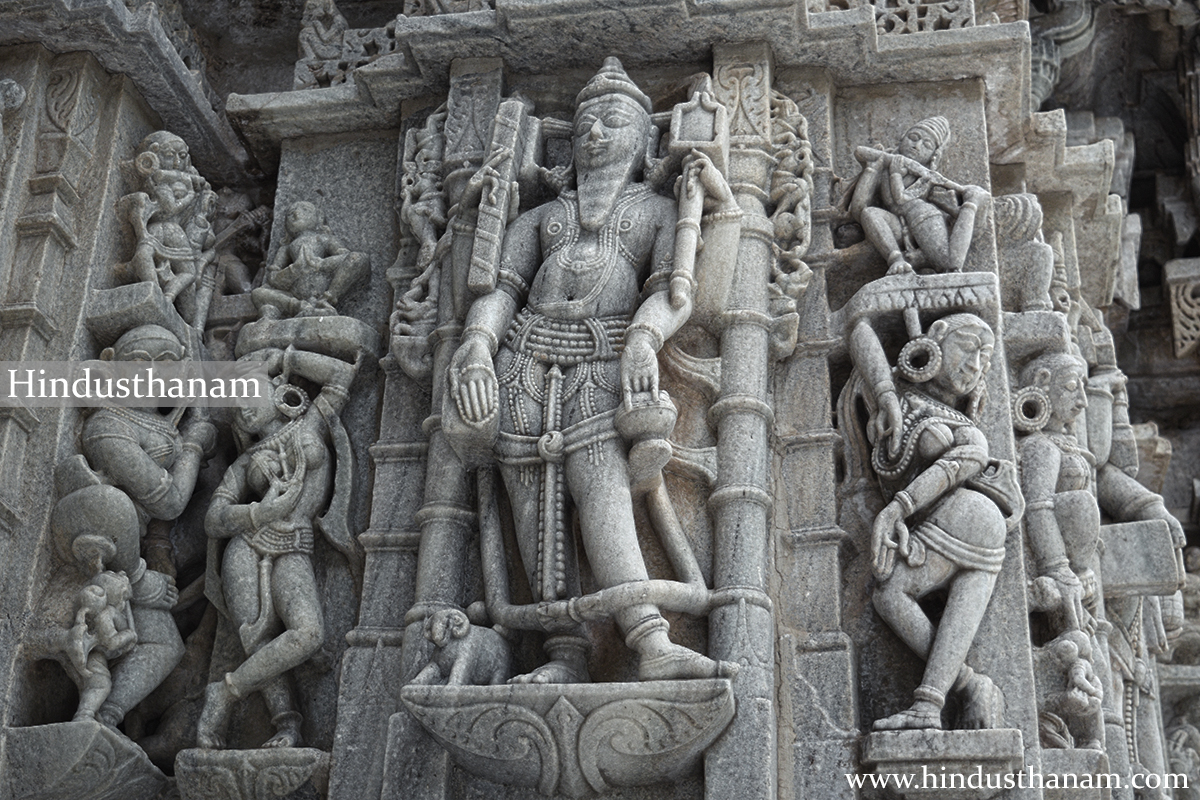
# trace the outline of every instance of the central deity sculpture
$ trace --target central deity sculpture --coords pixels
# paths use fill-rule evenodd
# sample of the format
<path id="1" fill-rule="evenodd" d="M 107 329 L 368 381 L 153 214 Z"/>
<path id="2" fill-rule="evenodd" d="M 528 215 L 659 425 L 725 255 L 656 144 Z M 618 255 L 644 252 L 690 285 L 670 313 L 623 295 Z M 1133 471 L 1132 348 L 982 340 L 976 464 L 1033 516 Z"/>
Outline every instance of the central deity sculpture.
<path id="1" fill-rule="evenodd" d="M 618 429 L 630 435 L 629 419 L 661 413 L 672 418 L 655 436 L 661 445 L 673 422 L 673 409 L 659 391 L 657 350 L 689 319 L 694 282 L 673 265 L 690 261 L 690 253 L 676 253 L 676 203 L 636 180 L 655 144 L 650 101 L 613 57 L 579 94 L 574 122 L 574 162 L 577 188 L 519 216 L 506 230 L 496 289 L 476 300 L 468 315 L 463 340 L 450 363 L 449 390 L 447 431 L 459 452 L 493 451 L 509 495 L 520 552 L 536 602 L 551 602 L 581 594 L 565 502 L 568 495 L 577 507 L 582 541 L 599 587 L 608 588 L 649 579 L 635 528 L 631 479 L 662 466 L 653 442 L 640 434 L 631 454 Z M 737 669 L 669 641 L 667 621 L 653 603 L 639 602 L 622 606 L 613 614 L 629 646 L 638 653 L 641 681 L 729 676 Z M 514 682 L 562 683 L 587 681 L 586 642 L 578 622 L 556 625 L 545 645 L 550 661 Z M 705 192 L 725 210 L 737 210 L 727 183 L 707 156 L 693 152 L 680 183 L 680 205 L 697 204 Z"/>

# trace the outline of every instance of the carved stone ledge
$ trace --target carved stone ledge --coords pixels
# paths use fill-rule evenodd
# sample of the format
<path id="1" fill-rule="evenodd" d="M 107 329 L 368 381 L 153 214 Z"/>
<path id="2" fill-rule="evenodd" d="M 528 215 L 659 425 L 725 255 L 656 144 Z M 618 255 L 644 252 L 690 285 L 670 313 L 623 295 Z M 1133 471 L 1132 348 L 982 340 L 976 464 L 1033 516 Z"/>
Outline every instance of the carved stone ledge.
<path id="1" fill-rule="evenodd" d="M 127 74 L 151 107 L 161 115 L 165 128 L 176 132 L 188 142 L 196 165 L 207 175 L 223 183 L 246 185 L 252 182 L 246 170 L 247 155 L 223 114 L 215 111 L 202 78 L 185 64 L 151 2 L 132 12 L 119 0 L 53 0 L 35 5 L 8 2 L 0 5 L 0 45 L 41 42 L 57 52 L 90 51 L 109 72 Z"/>
<path id="2" fill-rule="evenodd" d="M 178 755 L 175 766 L 178 789 L 184 800 L 265 800 L 289 796 L 310 779 L 315 783 L 324 783 L 328 778 L 329 754 L 314 748 L 266 748 L 240 751 L 184 750 Z"/>
<path id="3" fill-rule="evenodd" d="M 912 274 L 888 276 L 871 282 L 858 291 L 845 306 L 831 316 L 831 330 L 849 330 L 855 321 L 863 317 L 894 313 L 909 308 L 944 312 L 967 311 L 983 315 L 990 323 L 999 308 L 999 291 L 996 275 L 986 272 L 964 272 L 936 275 L 922 275 Z"/>
<path id="4" fill-rule="evenodd" d="M 149 760 L 143 751 L 127 738 L 95 721 L 81 721 L 22 728 L 10 728 L 5 731 L 5 780 L 12 800 L 156 800 L 169 786 L 169 780 Z"/>
<path id="5" fill-rule="evenodd" d="M 1167 523 L 1162 520 L 1155 519 L 1105 525 L 1101 529 L 1101 539 L 1105 545 L 1101 557 L 1101 573 L 1104 577 L 1104 593 L 1106 598 L 1131 597 L 1146 595 L 1169 595 L 1177 591 L 1183 576 L 1179 574 L 1175 549 Z"/>
<path id="6" fill-rule="evenodd" d="M 1167 262 L 1164 268 L 1164 283 L 1170 300 L 1174 346 L 1175 358 L 1182 358 L 1194 352 L 1200 344 L 1200 259 L 1178 259 Z"/>
<path id="7" fill-rule="evenodd" d="M 292 344 L 298 349 L 312 349 L 352 361 L 359 349 L 377 357 L 381 346 L 379 333 L 375 328 L 352 317 L 336 316 L 319 317 L 304 317 L 278 320 L 264 319 L 247 325 L 240 331 L 236 351 L 239 356 L 265 348 L 274 347 L 285 348 Z"/>
<path id="8" fill-rule="evenodd" d="M 544 795 L 560 793 L 576 799 L 624 786 L 638 786 L 674 780 L 691 771 L 734 717 L 734 699 L 729 679 L 666 682 L 550 685 L 515 685 L 484 687 L 407 686 L 400 691 L 404 704 L 425 729 L 448 750 L 456 763 L 466 771 L 494 782 L 535 788 Z"/>
<path id="9" fill-rule="evenodd" d="M 1001 788 L 987 788 L 989 776 L 993 785 L 1003 784 L 1003 777 L 1021 768 L 1024 752 L 1021 731 L 1016 729 L 969 730 L 916 730 L 872 733 L 864 740 L 862 759 L 864 765 L 872 766 L 876 775 L 910 774 L 916 776 L 913 786 L 897 792 L 905 798 L 944 797 L 959 800 L 985 800 L 1000 793 Z M 958 785 L 950 789 L 951 777 L 975 778 L 971 783 L 980 783 L 981 787 Z M 978 767 L 982 769 L 980 777 L 976 778 Z"/>

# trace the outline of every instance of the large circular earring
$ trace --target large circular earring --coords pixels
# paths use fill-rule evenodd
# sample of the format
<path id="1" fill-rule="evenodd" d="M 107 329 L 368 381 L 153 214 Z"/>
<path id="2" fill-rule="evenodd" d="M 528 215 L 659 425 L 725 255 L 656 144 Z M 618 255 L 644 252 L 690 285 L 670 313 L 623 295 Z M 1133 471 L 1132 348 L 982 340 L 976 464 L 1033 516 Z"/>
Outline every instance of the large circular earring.
<path id="1" fill-rule="evenodd" d="M 1013 396 L 1013 424 L 1015 429 L 1023 433 L 1031 433 L 1039 431 L 1046 425 L 1050 418 L 1051 412 L 1049 393 L 1037 385 L 1029 385 L 1017 390 Z"/>
<path id="2" fill-rule="evenodd" d="M 900 351 L 897 362 L 897 367 L 902 377 L 911 383 L 921 383 L 929 381 L 940 372 L 942 360 L 941 348 L 938 343 L 929 337 L 923 335 L 910 340 Z"/>
<path id="3" fill-rule="evenodd" d="M 306 393 L 298 386 L 289 383 L 285 383 L 278 386 L 275 390 L 273 398 L 276 409 L 284 416 L 290 419 L 296 419 L 305 413 L 310 405 L 310 401 Z"/>

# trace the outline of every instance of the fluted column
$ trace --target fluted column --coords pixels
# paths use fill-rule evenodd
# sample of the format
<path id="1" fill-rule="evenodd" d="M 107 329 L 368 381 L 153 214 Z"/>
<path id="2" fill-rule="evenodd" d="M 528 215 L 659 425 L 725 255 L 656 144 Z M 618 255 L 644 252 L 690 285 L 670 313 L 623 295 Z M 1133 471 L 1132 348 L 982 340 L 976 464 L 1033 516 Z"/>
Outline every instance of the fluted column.
<path id="1" fill-rule="evenodd" d="M 768 402 L 769 344 L 768 284 L 773 260 L 773 226 L 765 214 L 766 192 L 772 167 L 770 101 L 772 64 L 769 46 L 762 42 L 743 45 L 714 47 L 714 82 L 718 98 L 729 110 L 731 145 L 728 179 L 744 216 L 736 263 L 736 274 L 721 338 L 721 392 L 710 412 L 718 430 L 718 478 L 710 502 L 714 517 L 714 589 L 740 588 L 743 600 L 714 610 L 710 618 L 710 655 L 742 664 L 734 685 L 738 713 L 727 731 L 706 756 L 706 798 L 773 798 L 776 794 L 776 747 L 774 626 L 768 593 L 771 499 L 768 468 L 773 414 Z"/>

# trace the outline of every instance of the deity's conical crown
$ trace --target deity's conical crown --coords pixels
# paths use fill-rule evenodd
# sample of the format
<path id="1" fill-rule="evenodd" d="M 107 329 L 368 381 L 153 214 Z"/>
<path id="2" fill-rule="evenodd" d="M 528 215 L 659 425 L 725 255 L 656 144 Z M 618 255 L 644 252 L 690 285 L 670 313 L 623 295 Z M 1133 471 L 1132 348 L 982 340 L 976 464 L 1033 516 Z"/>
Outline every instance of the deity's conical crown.
<path id="1" fill-rule="evenodd" d="M 951 129 L 948 120 L 942 116 L 936 116 L 924 119 L 912 126 L 911 130 L 921 130 L 926 132 L 932 137 L 939 148 L 947 144 L 951 138 Z"/>
<path id="2" fill-rule="evenodd" d="M 585 86 L 576 98 L 577 107 L 595 99 L 614 94 L 624 95 L 632 99 L 645 109 L 648 114 L 652 111 L 652 101 L 628 76 L 619 60 L 614 57 L 608 57 L 600 70 Z"/>

